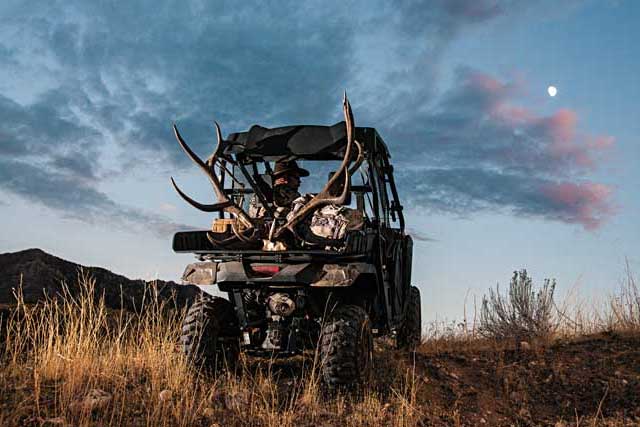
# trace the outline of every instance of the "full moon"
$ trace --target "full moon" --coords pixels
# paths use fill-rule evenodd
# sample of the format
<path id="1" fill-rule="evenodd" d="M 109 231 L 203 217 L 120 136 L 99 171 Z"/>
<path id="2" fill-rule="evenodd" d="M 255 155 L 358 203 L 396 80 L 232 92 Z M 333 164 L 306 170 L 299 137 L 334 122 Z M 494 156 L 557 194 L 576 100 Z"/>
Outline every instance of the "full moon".
<path id="1" fill-rule="evenodd" d="M 547 90 L 549 95 L 549 96 L 553 97 L 556 96 L 557 92 L 557 88 L 554 86 L 549 86 Z"/>

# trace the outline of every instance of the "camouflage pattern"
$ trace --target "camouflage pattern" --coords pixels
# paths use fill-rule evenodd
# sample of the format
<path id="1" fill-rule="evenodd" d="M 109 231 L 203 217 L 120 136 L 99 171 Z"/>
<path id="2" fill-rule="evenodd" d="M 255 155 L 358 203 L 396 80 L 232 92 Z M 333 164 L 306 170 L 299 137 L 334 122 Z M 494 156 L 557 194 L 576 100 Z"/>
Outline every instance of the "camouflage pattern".
<path id="1" fill-rule="evenodd" d="M 249 208 L 248 213 L 250 217 L 255 218 L 263 218 L 267 211 L 260 202 L 257 196 L 253 194 L 249 201 Z"/>
<path id="2" fill-rule="evenodd" d="M 275 187 L 273 196 L 275 207 L 277 207 L 276 211 L 281 214 L 277 216 L 284 217 L 289 212 L 294 201 L 301 197 L 299 192 L 285 185 Z M 267 212 L 260 202 L 257 196 L 254 194 L 249 201 L 249 208 L 248 213 L 251 218 L 261 218 L 265 216 Z"/>
<path id="3" fill-rule="evenodd" d="M 343 239 L 348 231 L 361 229 L 364 224 L 364 219 L 362 213 L 357 210 L 343 206 L 327 205 L 315 211 L 312 217 L 308 220 L 310 229 L 316 236 L 329 239 Z M 292 217 L 307 203 L 313 198 L 313 195 L 308 194 L 293 201 L 293 207 L 287 216 L 287 220 Z"/>

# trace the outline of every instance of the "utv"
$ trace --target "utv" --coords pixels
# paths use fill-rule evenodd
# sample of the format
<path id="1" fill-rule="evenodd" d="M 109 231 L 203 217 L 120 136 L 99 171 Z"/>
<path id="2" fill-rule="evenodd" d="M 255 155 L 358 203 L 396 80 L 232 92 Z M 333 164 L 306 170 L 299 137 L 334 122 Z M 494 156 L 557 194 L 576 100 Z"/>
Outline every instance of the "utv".
<path id="1" fill-rule="evenodd" d="M 421 314 L 419 289 L 411 285 L 412 239 L 406 233 L 402 208 L 398 196 L 387 146 L 374 128 L 355 127 L 350 105 L 345 96 L 343 107 L 345 120 L 332 126 L 299 125 L 269 129 L 255 125 L 249 131 L 231 134 L 224 140 L 216 122 L 217 146 L 205 162 L 190 149 L 174 125 L 174 131 L 181 148 L 206 173 L 218 200 L 213 204 L 201 204 L 183 193 L 171 178 L 175 189 L 188 203 L 205 212 L 219 212 L 210 230 L 177 232 L 173 239 L 173 251 L 195 253 L 200 262 L 187 266 L 182 282 L 197 285 L 205 292 L 190 308 L 183 325 L 181 341 L 184 352 L 195 362 L 214 369 L 234 364 L 241 350 L 250 355 L 291 356 L 312 348 L 318 351 L 323 382 L 331 388 L 362 383 L 371 372 L 374 336 L 392 335 L 398 348 L 413 348 L 421 341 Z M 288 211 L 275 206 L 271 184 L 272 162 L 291 160 L 320 164 L 328 173 L 327 164 L 338 166 L 320 192 L 303 197 Z M 258 217 L 250 215 L 247 207 L 249 199 L 263 209 L 264 214 Z M 320 182 L 316 173 L 309 180 Z"/>

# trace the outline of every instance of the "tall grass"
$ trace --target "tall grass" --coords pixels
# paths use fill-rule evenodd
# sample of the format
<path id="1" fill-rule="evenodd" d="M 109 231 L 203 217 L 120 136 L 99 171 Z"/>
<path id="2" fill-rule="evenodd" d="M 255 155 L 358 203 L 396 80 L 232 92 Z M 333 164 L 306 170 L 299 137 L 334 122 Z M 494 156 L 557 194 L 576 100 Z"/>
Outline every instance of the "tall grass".
<path id="1" fill-rule="evenodd" d="M 31 306 L 26 305 L 18 292 L 16 309 L 7 322 L 7 334 L 2 356 L 3 388 L 25 381 L 35 390 L 32 404 L 25 407 L 25 416 L 40 417 L 65 416 L 76 421 L 78 425 L 90 425 L 92 413 L 72 411 L 73 405 L 92 389 L 102 389 L 113 395 L 109 410 L 100 416 L 111 424 L 120 425 L 133 413 L 143 413 L 145 418 L 153 422 L 168 419 L 175 425 L 192 425 L 193 418 L 206 394 L 202 383 L 187 367 L 183 356 L 175 348 L 181 314 L 169 310 L 155 298 L 150 297 L 139 314 L 108 311 L 102 298 L 95 293 L 95 281 L 84 273 L 79 276 L 80 293 L 73 297 L 65 286 L 63 295 Z M 167 390 L 181 391 L 171 405 L 162 404 L 158 398 L 160 391 Z"/>
<path id="2" fill-rule="evenodd" d="M 478 314 L 475 296 L 471 308 L 467 303 L 470 294 L 465 295 L 463 304 L 464 314 L 460 321 L 435 321 L 426 325 L 421 350 L 430 353 L 441 351 L 463 350 L 466 348 L 494 342 L 509 342 L 532 339 L 538 342 L 549 342 L 559 338 L 570 339 L 587 335 L 613 331 L 626 332 L 640 332 L 640 291 L 636 277 L 627 261 L 625 265 L 624 277 L 615 293 L 607 298 L 590 302 L 580 295 L 578 283 L 574 284 L 560 301 L 556 301 L 555 295 L 556 281 L 546 278 L 537 290 L 526 270 L 515 271 L 505 294 L 501 293 L 499 286 L 484 295 Z"/>
<path id="3" fill-rule="evenodd" d="M 588 302 L 579 296 L 577 289 L 572 289 L 559 306 L 556 306 L 556 316 L 558 320 L 558 328 L 556 332 L 556 337 L 569 338 L 604 332 L 640 332 L 640 290 L 638 286 L 636 277 L 627 260 L 624 270 L 624 276 L 615 292 L 607 297 Z"/>
<path id="4" fill-rule="evenodd" d="M 0 412 L 0 425 L 37 424 L 56 417 L 73 426 L 106 425 L 186 426 L 199 425 L 242 425 L 286 427 L 317 424 L 358 426 L 363 425 L 415 425 L 420 415 L 416 403 L 416 383 L 412 370 L 396 360 L 384 361 L 386 376 L 377 378 L 368 389 L 358 395 L 324 395 L 320 386 L 313 357 L 302 357 L 292 366 L 273 360 L 250 361 L 243 358 L 236 372 L 221 374 L 216 377 L 205 375 L 190 365 L 177 346 L 181 324 L 185 313 L 170 309 L 150 292 L 138 314 L 107 309 L 103 300 L 96 292 L 95 280 L 83 273 L 78 277 L 80 293 L 72 296 L 68 291 L 54 299 L 48 299 L 32 306 L 25 304 L 18 291 L 16 308 L 4 323 L 5 337 L 0 349 L 0 407 L 12 409 Z M 107 403 L 93 408 L 82 403 L 92 390 L 102 390 L 107 397 Z"/>
<path id="5" fill-rule="evenodd" d="M 625 264 L 625 276 L 620 285 L 619 293 L 611 298 L 610 307 L 613 321 L 616 328 L 623 330 L 640 330 L 640 289 L 637 284 L 636 279 L 627 260 Z"/>
<path id="6" fill-rule="evenodd" d="M 441 386 L 449 384 L 442 393 L 458 392 L 459 381 L 445 372 L 445 365 L 423 365 L 433 353 L 475 351 L 482 342 L 474 304 L 473 315 L 461 322 L 436 324 L 426 330 L 427 336 L 416 357 L 419 374 L 412 361 L 391 350 L 391 343 L 379 342 L 372 382 L 361 393 L 324 394 L 319 380 L 316 355 L 307 355 L 288 360 L 242 358 L 235 372 L 210 377 L 192 366 L 177 346 L 184 311 L 175 311 L 149 291 L 141 309 L 136 313 L 107 309 L 91 277 L 83 273 L 78 277 L 80 293 L 72 296 L 69 291 L 31 306 L 25 303 L 17 292 L 17 305 L 8 319 L 3 319 L 0 347 L 0 425 L 41 425 L 45 420 L 57 417 L 69 426 L 215 426 L 381 426 L 412 426 L 433 419 L 463 424 L 469 408 L 445 406 L 429 400 L 430 392 L 437 396 Z M 640 330 L 640 301 L 637 281 L 627 265 L 627 274 L 620 291 L 608 304 L 608 310 L 598 314 L 568 300 L 555 309 L 562 336 L 609 330 Z M 101 390 L 108 398 L 106 404 L 91 408 L 81 403 L 92 390 Z M 424 375 L 434 369 L 434 382 L 426 386 Z M 451 359 L 445 355 L 439 362 L 450 363 Z"/>

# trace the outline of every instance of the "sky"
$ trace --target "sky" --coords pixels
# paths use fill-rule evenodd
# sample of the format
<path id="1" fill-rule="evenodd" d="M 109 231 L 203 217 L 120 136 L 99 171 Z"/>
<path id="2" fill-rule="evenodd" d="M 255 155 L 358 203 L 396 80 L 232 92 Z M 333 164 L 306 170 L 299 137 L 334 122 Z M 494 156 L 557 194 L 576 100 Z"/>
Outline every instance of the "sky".
<path id="1" fill-rule="evenodd" d="M 341 99 L 347 89 L 357 125 L 376 127 L 389 146 L 409 229 L 414 238 L 413 281 L 421 289 L 425 320 L 460 319 L 465 302 L 479 300 L 489 287 L 506 286 L 513 271 L 526 268 L 537 283 L 555 277 L 559 296 L 577 288 L 583 296 L 598 299 L 615 292 L 624 273 L 625 260 L 638 272 L 640 153 L 640 46 L 640 3 L 633 1 L 553 1 L 478 0 L 295 2 L 256 2 L 154 1 L 4 0 L 0 5 L 0 213 L 0 253 L 36 247 L 81 264 L 102 266 L 133 278 L 178 279 L 191 256 L 171 252 L 171 236 L 176 230 L 208 227 L 212 217 L 185 204 L 169 185 L 171 175 L 198 200 L 214 200 L 208 182 L 178 148 L 170 127 L 176 121 L 188 142 L 204 157 L 210 153 L 214 139 L 212 120 L 220 122 L 224 134 L 245 130 L 256 123 L 269 127 L 304 123 L 329 125 L 342 120 Z M 547 87 L 557 87 L 557 96 L 548 96 Z"/>

